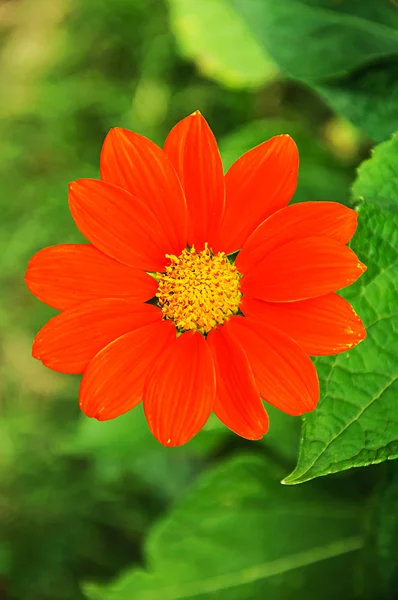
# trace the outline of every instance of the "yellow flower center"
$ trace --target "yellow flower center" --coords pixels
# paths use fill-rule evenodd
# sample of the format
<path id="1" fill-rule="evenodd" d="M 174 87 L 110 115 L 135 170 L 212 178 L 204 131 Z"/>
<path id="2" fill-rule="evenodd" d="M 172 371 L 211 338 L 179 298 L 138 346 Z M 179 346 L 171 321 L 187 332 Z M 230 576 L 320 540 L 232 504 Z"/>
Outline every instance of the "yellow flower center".
<path id="1" fill-rule="evenodd" d="M 206 334 L 218 324 L 223 324 L 228 317 L 238 312 L 240 299 L 242 295 L 239 289 L 240 275 L 235 266 L 231 263 L 222 251 L 214 255 L 205 243 L 205 249 L 198 253 L 194 247 L 190 249 L 184 249 L 179 256 L 165 255 L 172 262 L 166 269 L 166 273 L 157 273 L 156 278 L 159 283 L 157 294 L 158 304 L 162 310 L 165 318 L 172 320 L 180 331 L 193 330 Z"/>

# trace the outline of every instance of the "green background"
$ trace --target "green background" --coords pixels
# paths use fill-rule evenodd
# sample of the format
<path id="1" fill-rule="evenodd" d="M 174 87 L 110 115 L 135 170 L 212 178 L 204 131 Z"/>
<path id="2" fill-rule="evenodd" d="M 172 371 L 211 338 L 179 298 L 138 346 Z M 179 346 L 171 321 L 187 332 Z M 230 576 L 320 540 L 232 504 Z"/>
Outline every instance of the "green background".
<path id="1" fill-rule="evenodd" d="M 228 600 L 395 599 L 398 591 L 398 469 L 393 459 L 398 456 L 397 352 L 398 142 L 398 6 L 391 0 L 83 0 L 8 0 L 0 3 L 0 600 Z M 368 338 L 357 348 L 340 356 L 315 360 L 323 389 L 318 409 L 301 421 L 270 408 L 270 433 L 260 442 L 249 442 L 232 435 L 213 418 L 199 435 L 183 448 L 165 449 L 151 437 L 140 408 L 114 421 L 99 424 L 81 415 L 77 402 L 79 378 L 51 372 L 31 357 L 31 339 L 54 312 L 31 296 L 22 281 L 28 259 L 40 248 L 59 243 L 82 241 L 67 210 L 67 183 L 81 177 L 98 177 L 99 152 L 105 135 L 113 125 L 130 128 L 162 144 L 172 125 L 199 108 L 217 136 L 226 170 L 244 151 L 277 133 L 290 133 L 299 145 L 301 165 L 296 200 L 334 200 L 358 208 L 360 224 L 352 246 L 369 269 L 360 281 L 342 294 L 353 303 L 368 329 Z"/>

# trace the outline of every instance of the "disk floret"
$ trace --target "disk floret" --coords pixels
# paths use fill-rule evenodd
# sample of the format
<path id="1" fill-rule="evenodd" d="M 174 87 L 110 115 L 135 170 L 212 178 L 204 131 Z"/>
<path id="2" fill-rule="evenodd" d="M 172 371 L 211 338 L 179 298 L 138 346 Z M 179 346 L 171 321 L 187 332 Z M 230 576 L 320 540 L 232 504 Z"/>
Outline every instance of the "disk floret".
<path id="1" fill-rule="evenodd" d="M 223 252 L 213 253 L 206 243 L 203 251 L 197 252 L 194 246 L 188 249 L 184 249 L 179 256 L 171 255 L 165 255 L 170 261 L 165 273 L 157 273 L 156 278 L 159 283 L 157 294 L 158 304 L 162 310 L 165 318 L 172 320 L 179 331 L 195 330 L 205 334 L 219 324 L 223 324 L 228 317 L 238 312 L 240 299 L 242 295 L 239 289 L 240 275 L 235 266 L 231 263 Z"/>

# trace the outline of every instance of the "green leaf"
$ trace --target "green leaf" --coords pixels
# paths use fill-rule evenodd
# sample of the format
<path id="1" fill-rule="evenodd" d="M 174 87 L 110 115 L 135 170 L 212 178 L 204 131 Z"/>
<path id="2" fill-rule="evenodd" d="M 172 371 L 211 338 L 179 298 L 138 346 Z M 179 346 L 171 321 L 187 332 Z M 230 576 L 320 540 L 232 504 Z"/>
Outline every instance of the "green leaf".
<path id="1" fill-rule="evenodd" d="M 298 187 L 294 197 L 294 202 L 313 200 L 323 200 L 328 199 L 347 204 L 349 200 L 348 188 L 351 182 L 350 177 L 350 171 L 333 156 L 328 149 L 324 146 L 300 124 L 295 121 L 279 119 L 255 121 L 233 132 L 229 135 L 221 139 L 219 146 L 225 169 L 229 168 L 234 161 L 245 152 L 273 136 L 284 133 L 289 133 L 294 139 L 298 146 L 300 155 L 300 166 Z"/>
<path id="2" fill-rule="evenodd" d="M 396 61 L 393 63 L 389 62 L 379 64 L 365 68 L 348 76 L 342 80 L 327 82 L 315 86 L 316 90 L 337 113 L 347 118 L 355 125 L 365 131 L 368 136 L 378 142 L 387 139 L 393 131 L 398 130 L 398 65 Z"/>
<path id="3" fill-rule="evenodd" d="M 229 5 L 228 0 L 201 0 L 197 3 L 190 0 L 168 0 L 170 11 L 171 27 L 184 55 L 194 60 L 201 72 L 228 87 L 235 88 L 256 88 L 273 79 L 277 73 L 277 68 L 266 52 L 256 40 L 239 14 Z"/>
<path id="4" fill-rule="evenodd" d="M 146 545 L 148 571 L 134 569 L 125 573 L 110 587 L 87 587 L 87 595 L 93 600 L 170 600 L 214 598 L 221 600 L 249 600 L 268 597 L 278 600 L 293 596 L 298 600 L 316 597 L 321 585 L 323 599 L 335 598 L 338 593 L 352 598 L 355 566 L 358 551 L 362 546 L 362 514 L 356 503 L 329 498 L 326 493 L 308 486 L 293 490 L 279 485 L 279 470 L 262 458 L 239 457 L 206 474 L 195 488 L 164 520 L 153 528 Z"/>
<path id="5" fill-rule="evenodd" d="M 186 445 L 166 451 L 150 433 L 141 405 L 114 420 L 101 422 L 82 416 L 75 433 L 60 449 L 61 453 L 69 455 L 90 457 L 93 462 L 97 477 L 107 486 L 121 480 L 128 474 L 136 475 L 145 483 L 153 486 L 166 497 L 179 498 L 206 465 L 206 459 L 217 451 L 222 445 L 235 440 L 236 436 L 219 421 L 215 415 L 211 415 L 203 430 Z M 266 407 L 271 421 L 269 431 L 258 444 L 264 446 L 258 448 L 261 453 L 265 450 L 275 460 L 287 469 L 294 466 L 300 439 L 300 420 L 292 418 L 271 406 Z M 240 441 L 245 444 L 250 447 L 250 442 Z"/>
<path id="6" fill-rule="evenodd" d="M 261 442 L 269 453 L 272 458 L 282 464 L 294 466 L 299 446 L 300 434 L 300 419 L 294 418 L 278 410 L 267 403 L 266 408 L 270 421 L 269 430 L 266 435 L 262 438 Z"/>
<path id="7" fill-rule="evenodd" d="M 366 63 L 398 53 L 398 11 L 390 3 L 382 2 L 375 8 L 374 3 L 356 0 L 345 3 L 326 0 L 251 0 L 232 0 L 232 4 L 247 20 L 257 37 L 284 72 L 296 79 L 309 82 L 317 82 L 336 77 L 342 77 Z"/>
<path id="8" fill-rule="evenodd" d="M 295 419 L 272 406 L 267 403 L 266 408 L 269 417 L 270 423 L 269 429 L 266 435 L 260 440 L 256 444 L 258 450 L 268 456 L 276 463 L 293 467 L 296 460 L 300 437 L 300 419 Z M 196 436 L 190 444 L 200 440 L 203 433 L 206 437 L 211 433 L 220 435 L 218 439 L 226 441 L 227 436 L 233 443 L 237 439 L 235 435 L 212 413 L 203 431 Z M 242 448 L 252 449 L 252 441 L 245 440 L 238 438 Z M 257 444 L 264 446 L 260 449 Z"/>
<path id="9" fill-rule="evenodd" d="M 231 0 L 232 6 L 245 18 L 253 33 L 281 70 L 288 76 L 311 86 L 329 103 L 334 110 L 351 120 L 371 137 L 378 141 L 385 139 L 398 128 L 398 95 L 396 58 L 398 54 L 398 11 L 396 6 L 386 0 L 375 2 L 365 2 L 361 0 L 352 0 L 348 2 L 334 2 L 328 0 Z"/>
<path id="10" fill-rule="evenodd" d="M 375 522 L 376 528 L 376 550 L 378 557 L 378 564 L 386 599 L 391 599 L 395 598 L 398 587 L 398 572 L 397 568 L 398 560 L 398 548 L 397 544 L 398 532 L 398 467 L 397 463 L 392 463 L 387 470 L 386 477 L 386 484 L 377 502 Z"/>
<path id="11" fill-rule="evenodd" d="M 367 338 L 358 347 L 347 353 L 328 358 L 321 358 L 316 361 L 322 384 L 321 399 L 315 412 L 304 418 L 299 459 L 295 471 L 285 479 L 285 483 L 294 484 L 353 467 L 364 466 L 398 457 L 398 414 L 396 401 L 398 389 L 398 318 L 397 307 L 398 285 L 398 204 L 396 166 L 398 159 L 398 140 L 396 135 L 393 139 L 377 147 L 372 158 L 360 167 L 357 181 L 353 187 L 354 199 L 364 198 L 359 208 L 359 227 L 353 243 L 353 248 L 368 267 L 368 271 L 357 283 L 346 290 L 344 296 L 352 303 L 367 327 Z M 385 210 L 385 206 L 396 207 L 394 211 Z"/>
<path id="12" fill-rule="evenodd" d="M 372 152 L 372 158 L 362 163 L 358 170 L 358 177 L 352 189 L 354 199 L 363 199 L 384 209 L 398 212 L 398 134 L 395 134 L 392 139 L 376 147 Z"/>
<path id="13" fill-rule="evenodd" d="M 188 444 L 165 451 L 164 447 L 154 438 L 149 430 L 141 405 L 114 420 L 102 422 L 82 417 L 75 436 L 69 442 L 68 447 L 62 449 L 64 453 L 90 456 L 96 468 L 98 477 L 102 478 L 106 486 L 121 479 L 128 473 L 136 474 L 145 482 L 162 491 L 165 496 L 178 497 L 189 485 L 203 467 L 205 458 L 225 437 L 227 431 L 225 427 L 219 428 L 208 426 Z"/>

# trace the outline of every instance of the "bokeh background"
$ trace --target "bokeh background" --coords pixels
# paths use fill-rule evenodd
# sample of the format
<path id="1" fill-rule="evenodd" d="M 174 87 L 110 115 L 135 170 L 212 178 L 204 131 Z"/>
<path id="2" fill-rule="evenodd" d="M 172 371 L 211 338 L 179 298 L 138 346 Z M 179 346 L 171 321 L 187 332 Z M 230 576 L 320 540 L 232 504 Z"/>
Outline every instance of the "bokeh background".
<path id="1" fill-rule="evenodd" d="M 151 437 L 140 408 L 112 422 L 98 424 L 81 415 L 77 402 L 79 378 L 50 372 L 31 357 L 31 342 L 36 332 L 55 312 L 31 296 L 22 281 L 29 257 L 44 246 L 82 240 L 67 209 L 67 182 L 83 177 L 98 177 L 99 153 L 105 135 L 112 126 L 127 127 L 161 144 L 176 121 L 200 108 L 218 139 L 226 169 L 241 153 L 277 133 L 291 133 L 298 145 L 302 162 L 296 200 L 334 200 L 348 204 L 356 168 L 368 155 L 374 141 L 335 112 L 314 91 L 283 76 L 227 2 L 191 2 L 156 0 L 0 0 L 0 74 L 1 80 L 0 199 L 0 600 L 81 600 L 91 598 L 134 600 L 171 600 L 179 598 L 239 599 L 342 598 L 393 598 L 394 560 L 390 556 L 389 526 L 378 509 L 385 502 L 391 507 L 398 490 L 386 492 L 383 482 L 395 476 L 386 466 L 374 467 L 312 481 L 304 486 L 282 487 L 279 481 L 295 467 L 301 421 L 271 410 L 271 431 L 262 442 L 250 443 L 233 436 L 212 419 L 201 434 L 184 448 L 165 450 Z M 287 559 L 304 538 L 313 539 L 314 557 L 310 550 L 291 566 Z M 365 510 L 366 542 L 356 537 L 356 518 Z M 332 535 L 325 557 L 316 554 L 324 531 Z M 126 592 L 117 592 L 119 577 L 132 579 Z M 223 563 L 215 576 L 211 565 L 221 559 Z M 384 563 L 381 576 L 374 561 Z"/>

